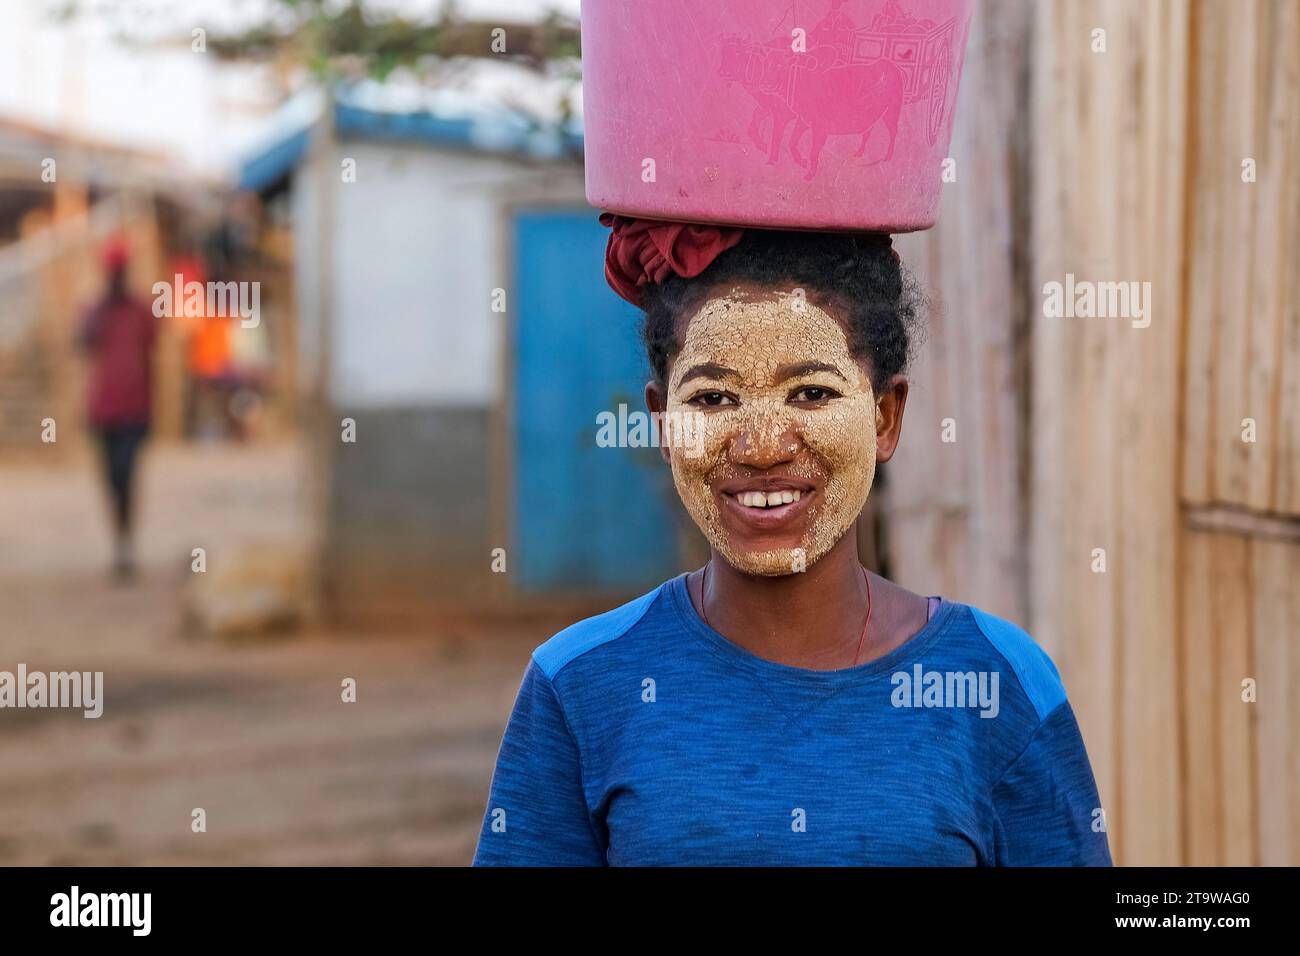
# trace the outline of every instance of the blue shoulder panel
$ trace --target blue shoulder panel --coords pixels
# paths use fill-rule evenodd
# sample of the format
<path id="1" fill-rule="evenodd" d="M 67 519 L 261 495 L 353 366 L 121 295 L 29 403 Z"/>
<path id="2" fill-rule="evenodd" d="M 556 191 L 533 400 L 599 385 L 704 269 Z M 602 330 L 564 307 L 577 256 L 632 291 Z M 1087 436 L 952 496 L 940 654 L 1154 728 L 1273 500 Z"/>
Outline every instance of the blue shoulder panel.
<path id="1" fill-rule="evenodd" d="M 1012 623 L 971 606 L 971 611 L 977 624 L 984 635 L 999 653 L 1009 662 L 1041 721 L 1067 698 L 1057 669 L 1050 657 L 1024 630 Z"/>
<path id="2" fill-rule="evenodd" d="M 559 632 L 534 650 L 532 657 L 549 681 L 569 662 L 600 645 L 616 639 L 628 631 L 642 618 L 665 585 L 661 585 L 646 594 L 610 611 L 580 621 Z"/>

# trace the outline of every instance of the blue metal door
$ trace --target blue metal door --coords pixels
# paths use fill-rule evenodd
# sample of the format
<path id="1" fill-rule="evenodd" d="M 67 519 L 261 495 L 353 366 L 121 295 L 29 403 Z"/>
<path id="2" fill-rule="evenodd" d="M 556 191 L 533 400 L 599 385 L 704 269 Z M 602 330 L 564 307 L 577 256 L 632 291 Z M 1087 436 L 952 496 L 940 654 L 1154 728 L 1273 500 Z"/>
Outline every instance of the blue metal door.
<path id="1" fill-rule="evenodd" d="M 508 311 L 514 327 L 513 544 L 511 567 L 523 589 L 537 591 L 630 591 L 652 587 L 676 571 L 674 521 L 675 497 L 668 468 L 653 447 L 597 447 L 600 413 L 645 413 L 643 391 L 649 372 L 637 329 L 641 313 L 613 294 L 602 276 L 607 229 L 599 224 L 597 211 L 585 209 L 526 208 L 517 211 L 514 223 L 516 289 Z"/>

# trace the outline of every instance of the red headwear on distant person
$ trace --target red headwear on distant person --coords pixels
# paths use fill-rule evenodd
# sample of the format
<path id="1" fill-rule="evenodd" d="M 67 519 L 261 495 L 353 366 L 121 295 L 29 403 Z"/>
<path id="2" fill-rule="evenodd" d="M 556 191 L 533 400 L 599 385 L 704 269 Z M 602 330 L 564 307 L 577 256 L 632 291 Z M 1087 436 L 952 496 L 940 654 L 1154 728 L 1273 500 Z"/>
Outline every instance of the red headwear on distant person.
<path id="1" fill-rule="evenodd" d="M 124 235 L 114 235 L 106 241 L 101 251 L 101 260 L 104 268 L 111 272 L 125 268 L 129 260 L 130 251 Z"/>

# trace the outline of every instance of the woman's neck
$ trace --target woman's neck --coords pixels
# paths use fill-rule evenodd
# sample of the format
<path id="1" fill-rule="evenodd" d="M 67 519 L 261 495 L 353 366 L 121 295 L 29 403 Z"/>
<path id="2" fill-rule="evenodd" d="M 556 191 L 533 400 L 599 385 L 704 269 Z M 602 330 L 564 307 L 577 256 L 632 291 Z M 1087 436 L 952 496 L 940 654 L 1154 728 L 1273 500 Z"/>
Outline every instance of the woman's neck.
<path id="1" fill-rule="evenodd" d="M 714 553 L 705 573 L 695 572 L 691 591 L 697 607 L 702 609 L 709 624 L 732 642 L 759 657 L 787 665 L 822 670 L 840 669 L 870 660 L 881 652 L 873 652 L 880 626 L 879 607 L 874 610 L 871 626 L 857 654 L 868 607 L 868 585 L 857 556 L 855 535 L 844 535 L 826 554 L 803 572 L 777 577 L 752 576 L 738 571 Z"/>

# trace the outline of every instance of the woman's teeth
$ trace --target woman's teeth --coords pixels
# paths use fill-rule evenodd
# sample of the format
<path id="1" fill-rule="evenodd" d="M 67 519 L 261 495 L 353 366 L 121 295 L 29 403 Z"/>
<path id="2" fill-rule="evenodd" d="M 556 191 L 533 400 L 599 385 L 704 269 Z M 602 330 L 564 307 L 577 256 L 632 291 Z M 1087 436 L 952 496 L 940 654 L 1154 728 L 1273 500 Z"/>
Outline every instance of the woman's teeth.
<path id="1" fill-rule="evenodd" d="M 761 508 L 774 507 L 799 501 L 802 493 L 797 490 L 783 490 L 765 493 L 761 492 L 743 492 L 736 495 L 737 499 L 743 506 Z"/>

